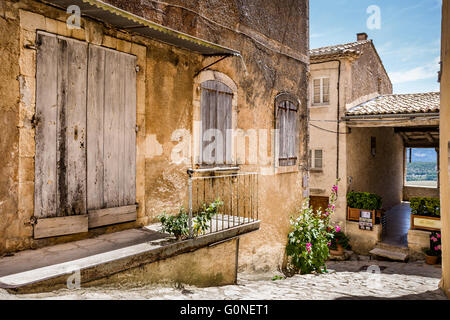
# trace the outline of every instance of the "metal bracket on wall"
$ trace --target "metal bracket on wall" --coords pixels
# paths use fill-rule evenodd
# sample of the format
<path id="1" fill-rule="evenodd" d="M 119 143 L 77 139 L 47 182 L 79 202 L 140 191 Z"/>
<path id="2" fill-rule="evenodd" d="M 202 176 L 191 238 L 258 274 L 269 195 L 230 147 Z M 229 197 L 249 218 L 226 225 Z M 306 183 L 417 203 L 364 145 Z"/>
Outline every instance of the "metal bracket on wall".
<path id="1" fill-rule="evenodd" d="M 226 55 L 224 56 L 212 63 L 201 69 L 197 72 L 195 73 L 194 78 L 198 76 L 201 72 L 216 64 L 225 59 L 233 55 Z"/>

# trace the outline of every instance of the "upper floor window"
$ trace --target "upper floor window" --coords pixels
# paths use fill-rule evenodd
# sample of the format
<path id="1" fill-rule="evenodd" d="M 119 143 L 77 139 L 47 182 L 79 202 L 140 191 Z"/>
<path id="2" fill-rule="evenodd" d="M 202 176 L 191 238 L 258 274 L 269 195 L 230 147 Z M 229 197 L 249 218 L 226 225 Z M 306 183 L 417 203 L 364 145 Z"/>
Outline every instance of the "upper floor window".
<path id="1" fill-rule="evenodd" d="M 313 104 L 319 105 L 320 104 L 329 104 L 330 100 L 329 93 L 329 88 L 330 82 L 329 78 L 322 77 L 324 78 L 317 78 L 313 80 Z"/>
<path id="2" fill-rule="evenodd" d="M 299 138 L 298 137 L 298 101 L 288 94 L 280 94 L 276 99 L 276 129 L 278 129 L 278 162 L 279 166 L 292 166 L 297 164 L 297 154 Z"/>
<path id="3" fill-rule="evenodd" d="M 323 169 L 323 151 L 319 149 L 315 149 L 317 150 L 310 150 L 309 157 L 310 157 L 310 161 L 311 169 L 315 169 L 319 170 Z"/>
<path id="4" fill-rule="evenodd" d="M 201 119 L 202 123 L 201 138 L 201 162 L 204 164 L 212 164 L 216 165 L 229 164 L 232 162 L 232 147 L 231 143 L 232 139 L 232 106 L 233 92 L 228 86 L 221 82 L 214 80 L 209 80 L 201 83 Z"/>

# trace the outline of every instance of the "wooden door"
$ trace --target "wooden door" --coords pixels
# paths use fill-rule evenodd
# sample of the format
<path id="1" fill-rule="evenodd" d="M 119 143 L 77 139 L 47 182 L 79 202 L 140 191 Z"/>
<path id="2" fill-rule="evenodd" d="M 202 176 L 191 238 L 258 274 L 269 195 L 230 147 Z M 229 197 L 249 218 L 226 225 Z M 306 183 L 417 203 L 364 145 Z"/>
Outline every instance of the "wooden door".
<path id="1" fill-rule="evenodd" d="M 83 232 L 87 231 L 86 200 L 86 106 L 87 44 L 83 42 L 40 32 L 37 35 L 36 98 L 36 146 L 35 169 L 35 215 L 38 219 L 35 229 L 35 238 L 39 238 L 63 234 Z"/>
<path id="2" fill-rule="evenodd" d="M 315 196 L 311 196 L 310 199 L 310 206 L 312 206 L 313 210 L 316 211 L 320 209 L 322 213 L 323 212 L 328 208 L 329 201 L 329 198 L 327 197 Z"/>
<path id="3" fill-rule="evenodd" d="M 36 96 L 36 149 L 35 172 L 35 216 L 37 220 L 34 230 L 34 238 L 41 238 L 89 231 L 87 227 L 91 227 L 136 220 L 136 186 L 135 182 L 136 132 L 136 57 L 71 39 L 38 31 L 37 38 Z"/>

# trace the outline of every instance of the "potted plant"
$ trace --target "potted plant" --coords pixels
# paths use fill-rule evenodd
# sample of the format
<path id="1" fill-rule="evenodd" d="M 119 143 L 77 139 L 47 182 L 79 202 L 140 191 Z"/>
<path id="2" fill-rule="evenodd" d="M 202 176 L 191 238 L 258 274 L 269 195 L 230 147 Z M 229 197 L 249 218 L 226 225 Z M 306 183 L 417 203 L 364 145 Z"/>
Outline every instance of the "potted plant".
<path id="1" fill-rule="evenodd" d="M 332 237 L 329 243 L 330 250 L 330 254 L 333 255 L 338 256 L 343 255 L 344 251 L 344 249 L 350 249 L 351 247 L 349 243 L 349 239 L 341 229 L 342 228 L 338 225 L 334 227 L 330 226 L 328 229 Z"/>
<path id="2" fill-rule="evenodd" d="M 430 265 L 434 265 L 437 264 L 437 263 L 439 256 L 436 250 L 435 250 L 431 248 L 429 249 L 424 249 L 425 256 L 426 260 L 426 263 Z"/>
<path id="3" fill-rule="evenodd" d="M 382 199 L 379 195 L 371 193 L 365 192 L 356 192 L 352 191 L 347 194 L 347 205 L 348 207 L 347 220 L 352 221 L 359 221 L 360 213 L 362 211 L 372 211 L 373 223 L 374 224 L 378 223 L 376 218 L 381 218 L 382 212 L 381 210 L 382 206 Z M 380 221 L 380 219 L 377 220 Z"/>
<path id="4" fill-rule="evenodd" d="M 440 199 L 436 198 L 422 197 L 415 197 L 410 200 L 411 214 L 411 229 L 416 230 L 440 231 L 441 227 L 440 214 Z"/>

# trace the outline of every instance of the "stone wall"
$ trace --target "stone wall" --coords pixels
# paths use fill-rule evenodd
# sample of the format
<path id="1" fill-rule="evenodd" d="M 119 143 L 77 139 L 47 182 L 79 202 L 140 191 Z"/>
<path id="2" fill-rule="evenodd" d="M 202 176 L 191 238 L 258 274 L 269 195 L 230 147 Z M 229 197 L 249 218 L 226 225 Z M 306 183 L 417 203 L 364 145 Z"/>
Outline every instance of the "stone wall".
<path id="1" fill-rule="evenodd" d="M 373 44 L 369 42 L 369 44 L 359 46 L 358 48 L 361 52 L 361 56 L 352 63 L 351 98 L 351 102 L 361 97 L 369 96 L 374 93 L 380 94 L 392 94 L 392 84 L 379 56 Z"/>
<path id="2" fill-rule="evenodd" d="M 0 22 L 3 32 L 0 38 L 2 54 L 1 58 L 2 78 L 7 85 L 1 88 L 1 129 L 8 137 L 2 136 L 0 147 L 3 156 L 0 196 L 0 254 L 84 238 L 132 227 L 142 226 L 156 221 L 156 216 L 164 211 L 175 213 L 186 200 L 187 180 L 186 169 L 196 164 L 192 156 L 188 163 L 177 164 L 170 160 L 179 141 L 172 135 L 177 129 L 193 133 L 197 72 L 218 58 L 206 57 L 153 40 L 130 34 L 84 18 L 80 30 L 66 29 L 67 12 L 31 0 L 17 1 L 1 1 Z M 34 45 L 36 29 L 63 35 L 136 55 L 140 69 L 137 76 L 137 171 L 136 178 L 138 210 L 137 222 L 94 229 L 87 233 L 33 241 L 30 221 L 34 211 L 34 131 L 32 125 L 34 110 L 35 50 L 23 48 L 25 44 Z M 307 1 L 296 1 L 295 11 L 288 0 L 276 5 L 271 1 L 260 1 L 257 7 L 239 1 L 211 1 L 183 2 L 188 9 L 172 6 L 162 6 L 149 1 L 111 1 L 111 3 L 165 25 L 240 51 L 243 59 L 231 56 L 210 68 L 230 79 L 236 84 L 236 128 L 273 130 L 274 116 L 274 97 L 281 92 L 289 92 L 300 99 L 300 136 L 299 165 L 286 170 L 274 169 L 274 157 L 269 155 L 269 163 L 250 164 L 248 159 L 240 163 L 242 172 L 265 169 L 259 180 L 259 216 L 262 221 L 261 230 L 242 238 L 239 256 L 242 269 L 251 268 L 261 270 L 277 269 L 283 262 L 290 217 L 300 205 L 303 195 L 302 177 L 306 173 L 307 149 L 307 73 L 308 30 Z M 289 11 L 283 23 L 286 27 L 282 33 L 275 17 L 281 17 L 279 10 Z M 289 54 L 278 54 L 279 49 Z M 247 155 L 258 150 L 247 150 Z"/>
<path id="3" fill-rule="evenodd" d="M 425 187 L 420 187 L 404 186 L 403 189 L 403 200 L 405 201 L 409 201 L 414 197 L 424 197 L 439 198 L 440 194 L 439 189 L 435 188 Z"/>

